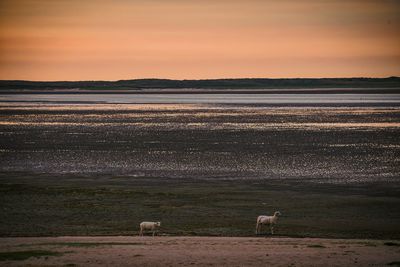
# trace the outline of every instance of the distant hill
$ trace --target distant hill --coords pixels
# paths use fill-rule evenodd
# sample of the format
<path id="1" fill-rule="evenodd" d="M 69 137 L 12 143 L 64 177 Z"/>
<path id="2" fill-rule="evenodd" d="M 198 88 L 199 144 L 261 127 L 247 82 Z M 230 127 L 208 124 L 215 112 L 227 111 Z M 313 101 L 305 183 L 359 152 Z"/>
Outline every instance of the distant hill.
<path id="1" fill-rule="evenodd" d="M 205 89 L 209 90 L 216 89 L 241 89 L 245 90 L 250 89 L 295 89 L 299 88 L 303 89 L 312 88 L 400 88 L 400 77 L 390 77 L 386 78 L 295 78 L 279 79 L 257 78 L 229 79 L 180 80 L 160 79 L 141 79 L 110 81 L 60 81 L 52 82 L 13 80 L 0 80 L 0 90 L 57 90 L 72 90 L 76 91 L 83 90 L 132 90 L 171 89 Z"/>

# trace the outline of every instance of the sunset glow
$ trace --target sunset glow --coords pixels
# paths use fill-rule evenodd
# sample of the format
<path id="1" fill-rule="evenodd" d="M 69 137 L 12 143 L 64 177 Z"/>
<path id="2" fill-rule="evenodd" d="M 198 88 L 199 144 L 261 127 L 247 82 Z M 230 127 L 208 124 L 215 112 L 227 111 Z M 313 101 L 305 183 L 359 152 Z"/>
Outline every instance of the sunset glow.
<path id="1" fill-rule="evenodd" d="M 155 77 L 159 78 L 190 79 L 235 77 L 352 77 L 356 76 L 383 77 L 400 75 L 400 1 L 360 0 L 339 1 L 331 0 L 280 1 L 242 0 L 206 0 L 202 1 L 188 0 L 158 0 L 138 1 L 118 0 L 114 1 L 96 0 L 81 1 L 73 0 L 1 0 L 0 5 L 0 79 L 51 80 L 112 80 Z"/>

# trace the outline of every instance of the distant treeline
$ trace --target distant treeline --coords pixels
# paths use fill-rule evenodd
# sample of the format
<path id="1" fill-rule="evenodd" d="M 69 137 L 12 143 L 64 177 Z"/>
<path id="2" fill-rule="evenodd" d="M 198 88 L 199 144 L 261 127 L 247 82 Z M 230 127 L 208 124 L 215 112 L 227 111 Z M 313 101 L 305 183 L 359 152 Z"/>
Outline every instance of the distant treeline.
<path id="1" fill-rule="evenodd" d="M 11 90 L 15 89 L 36 90 L 76 89 L 91 90 L 106 90 L 115 89 L 120 90 L 163 89 L 188 89 L 192 88 L 199 89 L 260 89 L 283 88 L 378 88 L 389 88 L 400 87 L 400 77 L 390 77 L 386 78 L 295 78 L 279 79 L 257 78 L 231 79 L 215 79 L 193 80 L 148 79 L 118 80 L 120 81 L 64 81 L 50 82 L 34 81 L 12 80 L 0 80 L 0 90 Z"/>

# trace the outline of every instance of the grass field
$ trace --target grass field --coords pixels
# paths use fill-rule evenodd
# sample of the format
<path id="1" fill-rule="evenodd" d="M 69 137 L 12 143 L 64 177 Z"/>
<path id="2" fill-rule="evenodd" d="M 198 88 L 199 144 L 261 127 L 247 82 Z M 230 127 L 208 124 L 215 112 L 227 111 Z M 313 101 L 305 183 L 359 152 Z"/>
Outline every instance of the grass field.
<path id="1" fill-rule="evenodd" d="M 372 238 L 400 238 L 398 227 L 400 223 L 400 198 L 383 194 L 377 190 L 374 195 L 369 194 L 370 189 L 361 187 L 346 188 L 346 186 L 305 184 L 294 181 L 283 182 L 279 181 L 204 181 L 149 179 L 131 181 L 128 177 L 98 177 L 94 180 L 83 177 L 61 176 L 63 177 L 35 177 L 42 181 L 36 184 L 6 183 L 3 176 L 0 197 L 2 205 L 2 220 L 0 226 L 0 235 L 5 236 L 97 235 L 137 235 L 139 223 L 144 220 L 162 220 L 161 234 L 170 235 L 199 235 L 250 236 L 254 235 L 256 217 L 261 214 L 272 213 L 278 209 L 283 214 L 276 229 L 275 235 L 299 237 Z"/>

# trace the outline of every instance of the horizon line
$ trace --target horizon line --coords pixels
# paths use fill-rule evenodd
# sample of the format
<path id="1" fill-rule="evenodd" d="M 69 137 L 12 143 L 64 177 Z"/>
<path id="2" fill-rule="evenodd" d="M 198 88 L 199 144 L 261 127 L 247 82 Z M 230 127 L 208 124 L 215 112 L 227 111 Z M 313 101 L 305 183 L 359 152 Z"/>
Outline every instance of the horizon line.
<path id="1" fill-rule="evenodd" d="M 332 77 L 281 77 L 277 78 L 277 77 L 272 78 L 268 77 L 239 77 L 231 78 L 233 77 L 225 78 L 211 78 L 189 79 L 185 78 L 181 79 L 163 78 L 154 78 L 156 77 L 148 78 L 132 78 L 128 79 L 108 80 L 97 80 L 93 79 L 83 80 L 36 80 L 14 79 L 0 79 L 0 82 L 117 82 L 121 81 L 150 80 L 158 80 L 181 81 L 200 81 L 223 80 L 255 80 L 259 79 L 272 80 L 289 80 L 312 79 L 316 80 L 325 79 L 388 79 L 395 78 L 399 79 L 400 76 L 395 76 L 391 76 L 371 77 L 366 76 Z"/>

